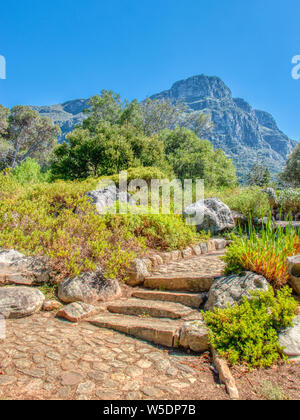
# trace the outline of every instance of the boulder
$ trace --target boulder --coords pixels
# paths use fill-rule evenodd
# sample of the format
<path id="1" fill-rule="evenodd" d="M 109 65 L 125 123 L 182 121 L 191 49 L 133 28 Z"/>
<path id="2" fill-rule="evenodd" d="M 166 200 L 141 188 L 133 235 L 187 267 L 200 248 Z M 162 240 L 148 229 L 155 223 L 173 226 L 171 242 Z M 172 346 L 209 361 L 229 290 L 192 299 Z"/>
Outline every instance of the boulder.
<path id="1" fill-rule="evenodd" d="M 246 272 L 243 276 L 235 275 L 221 277 L 215 280 L 209 292 L 208 300 L 205 306 L 205 310 L 211 311 L 215 308 L 221 308 L 219 309 L 227 308 L 228 304 L 231 306 L 242 303 L 243 297 L 252 298 L 251 291 L 267 291 L 269 287 L 269 284 L 263 276 L 250 272 Z"/>
<path id="2" fill-rule="evenodd" d="M 283 353 L 287 356 L 291 358 L 300 358 L 300 314 L 293 320 L 293 326 L 289 328 L 280 330 L 278 335 L 279 339 L 279 343 L 282 348 L 283 346 Z"/>
<path id="3" fill-rule="evenodd" d="M 109 279 L 106 278 L 101 271 L 90 273 L 83 273 L 82 275 L 72 278 L 67 279 L 60 284 L 58 290 L 58 295 L 60 300 L 66 303 L 81 302 L 92 304 L 99 301 L 103 302 L 119 298 L 122 294 L 120 286 L 117 280 Z"/>
<path id="4" fill-rule="evenodd" d="M 42 292 L 35 288 L 25 287 L 2 287 L 0 290 L 0 314 L 5 318 L 9 318 L 13 319 L 26 317 L 31 315 L 37 312 L 42 308 L 45 298 Z"/>
<path id="5" fill-rule="evenodd" d="M 180 339 L 179 343 L 182 348 L 190 349 L 195 352 L 203 353 L 209 349 L 208 332 L 204 321 L 197 320 L 197 321 L 188 322 L 184 324 L 181 330 L 180 335 Z"/>
<path id="6" fill-rule="evenodd" d="M 95 205 L 99 214 L 104 214 L 106 210 L 116 205 L 118 201 L 124 204 L 130 204 L 134 205 L 135 201 L 131 197 L 129 193 L 119 191 L 116 186 L 109 186 L 101 190 L 90 191 L 86 194 L 91 204 Z"/>
<path id="7" fill-rule="evenodd" d="M 59 310 L 58 314 L 57 312 L 57 317 L 64 318 L 71 322 L 77 322 L 81 320 L 85 319 L 96 314 L 97 311 L 95 307 L 89 304 L 88 304 L 81 302 L 75 302 L 66 306 Z"/>
<path id="8" fill-rule="evenodd" d="M 287 261 L 287 265 L 288 271 L 290 275 L 290 283 L 291 285 L 298 295 L 300 295 L 300 255 L 296 255 L 298 256 L 293 256 L 288 258 Z"/>
<path id="9" fill-rule="evenodd" d="M 228 206 L 218 199 L 216 198 L 211 198 L 209 199 L 201 200 L 187 207 L 184 211 L 184 217 L 190 221 L 188 222 L 197 226 L 198 231 L 212 232 L 213 234 L 218 233 L 227 229 L 232 229 L 235 225 L 233 217 L 231 211 Z"/>
<path id="10" fill-rule="evenodd" d="M 49 281 L 51 269 L 50 270 L 48 259 L 45 257 L 27 257 L 20 253 L 14 250 L 4 250 L 0 252 L 0 285 L 8 285 L 13 284 L 31 286 L 45 283 Z"/>
<path id="11" fill-rule="evenodd" d="M 144 282 L 145 278 L 149 276 L 149 273 L 148 268 L 146 262 L 142 259 L 138 259 L 138 258 L 133 260 L 127 272 L 127 278 L 126 283 L 131 286 L 136 286 L 141 284 Z M 151 264 L 152 266 L 151 260 L 149 260 Z"/>

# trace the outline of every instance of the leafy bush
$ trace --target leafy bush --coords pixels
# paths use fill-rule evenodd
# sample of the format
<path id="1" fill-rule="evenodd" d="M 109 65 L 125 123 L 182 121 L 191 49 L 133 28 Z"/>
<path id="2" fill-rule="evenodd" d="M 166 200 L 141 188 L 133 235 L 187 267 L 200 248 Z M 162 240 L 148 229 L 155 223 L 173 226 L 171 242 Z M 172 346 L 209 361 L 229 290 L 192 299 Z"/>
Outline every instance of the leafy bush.
<path id="1" fill-rule="evenodd" d="M 245 364 L 250 367 L 268 367 L 272 365 L 281 358 L 285 358 L 282 354 L 282 350 L 279 345 L 277 331 L 281 328 L 290 327 L 297 310 L 297 303 L 291 296 L 292 290 L 287 287 L 283 287 L 275 296 L 274 291 L 270 288 L 268 292 L 254 292 L 251 300 L 244 297 L 243 303 L 234 307 L 225 309 L 216 309 L 212 312 L 204 313 L 204 318 L 209 329 L 209 340 L 211 345 L 218 351 L 221 356 L 226 358 L 232 364 Z"/>
<path id="2" fill-rule="evenodd" d="M 167 215 L 158 214 L 160 215 L 149 214 L 145 215 L 138 214 L 116 215 L 106 214 L 106 220 L 110 226 L 117 229 L 121 227 L 128 233 L 135 237 L 141 238 L 147 247 L 164 251 L 168 251 L 178 249 L 183 249 L 192 244 L 209 238 L 203 233 L 197 233 L 195 227 L 186 225 L 181 216 L 173 214 Z"/>
<path id="3" fill-rule="evenodd" d="M 230 208 L 232 210 L 239 212 L 246 217 L 260 218 L 265 216 L 270 213 L 271 209 L 267 195 L 263 193 L 259 187 L 248 187 L 250 188 L 243 189 L 232 195 L 225 198 L 225 202 Z"/>
<path id="4" fill-rule="evenodd" d="M 82 181 L 29 184 L 21 185 L 13 176 L 0 174 L 0 247 L 7 248 L 13 248 L 28 255 L 46 255 L 50 257 L 54 268 L 61 279 L 95 269 L 97 265 L 101 265 L 109 276 L 123 276 L 126 268 L 137 253 L 145 252 L 145 246 L 164 250 L 185 247 L 201 238 L 193 227 L 187 226 L 180 216 L 174 215 L 127 215 L 109 214 L 102 216 L 97 213 L 95 207 L 90 205 L 84 194 L 96 188 L 97 180 L 89 179 Z"/>
<path id="5" fill-rule="evenodd" d="M 164 130 L 159 133 L 159 140 L 164 143 L 166 156 L 168 161 L 172 166 L 177 177 L 182 180 L 187 179 L 204 179 L 206 187 L 210 187 L 215 186 L 219 187 L 224 186 L 231 187 L 237 185 L 237 181 L 236 170 L 231 160 L 227 158 L 222 150 L 215 150 L 211 142 L 207 140 L 203 140 L 198 137 L 196 133 L 186 128 L 178 127 L 173 130 Z"/>
<path id="6" fill-rule="evenodd" d="M 296 214 L 300 212 L 300 189 L 293 189 L 289 188 L 291 189 L 286 189 L 280 192 L 279 197 L 279 202 L 282 212 L 286 214 L 290 213 L 292 215 Z"/>
<path id="7" fill-rule="evenodd" d="M 168 179 L 172 173 L 167 173 L 157 168 L 153 167 L 139 167 L 135 168 L 129 168 L 127 171 L 127 180 L 129 184 L 132 180 L 139 179 L 145 180 L 147 182 L 148 186 L 151 185 L 151 180 L 155 179 L 160 180 L 164 179 Z M 119 184 L 119 174 L 115 174 L 110 176 L 104 176 L 99 179 L 99 181 L 107 181 L 111 180 L 115 183 L 118 188 Z"/>
<path id="8" fill-rule="evenodd" d="M 42 182 L 47 182 L 50 178 L 49 172 L 43 173 L 41 167 L 36 160 L 29 158 L 23 162 L 13 170 L 12 169 L 11 173 L 13 177 L 18 183 L 22 184 L 26 184 L 30 183 L 32 184 Z"/>
<path id="9" fill-rule="evenodd" d="M 255 272 L 262 275 L 268 279 L 275 289 L 280 287 L 288 282 L 289 276 L 286 265 L 286 260 L 288 256 L 295 255 L 300 249 L 300 244 L 299 231 L 291 225 L 285 229 L 281 228 L 275 229 L 274 224 L 269 220 L 266 226 L 262 226 L 262 230 L 259 233 L 253 228 L 250 219 L 249 224 L 248 238 L 244 236 L 240 232 L 240 236 L 236 236 L 223 259 L 227 263 L 226 274 L 237 273 L 247 270 Z"/>

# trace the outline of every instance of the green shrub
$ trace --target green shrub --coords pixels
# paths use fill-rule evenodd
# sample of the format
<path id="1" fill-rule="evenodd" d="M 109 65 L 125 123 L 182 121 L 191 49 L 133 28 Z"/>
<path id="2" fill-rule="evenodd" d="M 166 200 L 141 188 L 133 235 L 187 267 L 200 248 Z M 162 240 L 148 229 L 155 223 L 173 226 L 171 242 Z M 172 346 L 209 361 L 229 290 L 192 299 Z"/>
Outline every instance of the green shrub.
<path id="1" fill-rule="evenodd" d="M 291 189 L 286 189 L 280 192 L 279 197 L 279 204 L 283 213 L 288 214 L 286 213 L 291 213 L 291 216 L 300 212 L 300 189 L 293 189 L 289 188 Z"/>
<path id="2" fill-rule="evenodd" d="M 253 299 L 244 298 L 243 302 L 240 306 L 230 307 L 226 309 L 216 309 L 212 312 L 204 313 L 204 318 L 209 329 L 209 339 L 210 343 L 218 352 L 221 356 L 226 358 L 232 364 L 245 364 L 249 367 L 268 367 L 273 365 L 277 360 L 285 358 L 279 345 L 277 331 L 281 328 L 290 327 L 297 310 L 297 303 L 291 296 L 292 290 L 287 287 L 283 287 L 275 296 L 274 291 L 270 288 L 268 292 L 253 292 Z"/>
<path id="3" fill-rule="evenodd" d="M 259 187 L 250 187 L 240 191 L 240 192 L 229 197 L 225 198 L 225 202 L 230 208 L 232 210 L 239 212 L 246 217 L 260 218 L 266 216 L 270 213 L 271 209 L 267 195 L 263 193 Z"/>
<path id="4" fill-rule="evenodd" d="M 141 239 L 146 246 L 153 249 L 158 249 L 162 251 L 169 251 L 179 249 L 183 249 L 202 240 L 207 240 L 209 236 L 204 233 L 198 233 L 194 226 L 188 226 L 182 218 L 181 216 L 173 214 L 168 215 L 158 214 L 160 215 L 148 214 L 138 214 L 116 215 L 106 214 L 105 217 L 107 222 L 110 227 L 118 229 L 122 227 L 125 232 L 133 237 L 137 237 Z"/>
<path id="5" fill-rule="evenodd" d="M 127 171 L 127 178 L 128 184 L 133 180 L 137 179 L 141 179 L 146 181 L 149 187 L 151 184 L 151 180 L 155 180 L 155 179 L 159 180 L 168 179 L 172 173 L 168 173 L 164 172 L 157 168 L 153 167 L 138 167 L 136 168 L 129 168 Z M 99 179 L 99 181 L 107 181 L 111 180 L 115 183 L 118 188 L 119 186 L 119 174 L 115 174 L 110 176 L 104 176 Z"/>
<path id="6" fill-rule="evenodd" d="M 187 226 L 181 217 L 173 214 L 169 215 L 123 215 L 115 214 L 99 215 L 94 207 L 89 204 L 85 193 L 95 189 L 98 181 L 94 179 L 88 179 L 82 182 L 77 181 L 30 184 L 21 184 L 11 175 L 0 174 L 0 247 L 17 250 L 27 255 L 45 255 L 49 256 L 56 271 L 59 279 L 80 274 L 81 272 L 94 270 L 98 264 L 102 266 L 108 276 L 112 277 L 116 276 L 123 277 L 129 264 L 136 254 L 144 252 L 146 246 L 163 250 L 168 250 L 185 247 L 199 240 L 201 236 L 196 231 L 194 227 Z"/>
<path id="7" fill-rule="evenodd" d="M 12 169 L 11 174 L 16 181 L 21 184 L 26 184 L 30 183 L 32 184 L 42 182 L 47 182 L 50 178 L 50 172 L 43 173 L 41 167 L 37 161 L 33 159 L 29 158 L 23 162 L 13 170 Z"/>

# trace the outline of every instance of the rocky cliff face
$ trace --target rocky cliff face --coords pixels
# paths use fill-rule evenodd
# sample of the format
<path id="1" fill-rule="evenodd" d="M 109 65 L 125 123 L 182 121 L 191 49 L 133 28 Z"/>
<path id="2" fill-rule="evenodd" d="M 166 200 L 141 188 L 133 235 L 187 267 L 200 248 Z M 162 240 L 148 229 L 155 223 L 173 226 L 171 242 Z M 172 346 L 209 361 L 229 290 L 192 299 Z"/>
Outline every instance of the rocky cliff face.
<path id="1" fill-rule="evenodd" d="M 231 157 L 237 167 L 239 175 L 243 179 L 251 166 L 257 159 L 262 160 L 270 169 L 274 175 L 282 169 L 288 155 L 296 145 L 296 141 L 290 139 L 280 131 L 273 117 L 266 112 L 253 109 L 246 101 L 240 98 L 233 98 L 230 90 L 219 78 L 200 75 L 175 83 L 171 89 L 153 96 L 152 99 L 170 99 L 173 103 L 180 102 L 184 103 L 194 112 L 205 112 L 211 114 L 214 125 L 213 130 L 206 136 L 211 140 L 215 147 L 223 149 L 227 156 Z"/>
<path id="2" fill-rule="evenodd" d="M 38 107 L 36 106 L 30 107 L 40 113 L 40 115 L 50 118 L 55 124 L 60 126 L 62 133 L 61 138 L 58 140 L 63 141 L 67 133 L 73 130 L 75 126 L 81 125 L 83 121 L 85 116 L 83 110 L 87 108 L 87 104 L 88 100 L 81 99 L 77 100 L 73 100 L 62 104 L 47 106 L 42 106 Z"/>
<path id="3" fill-rule="evenodd" d="M 175 83 L 171 89 L 152 96 L 152 99 L 169 99 L 175 103 L 180 102 L 186 104 L 192 112 L 198 113 L 203 112 L 211 114 L 214 125 L 213 129 L 206 137 L 213 143 L 215 147 L 223 149 L 227 156 L 233 159 L 241 179 L 244 179 L 252 164 L 259 159 L 269 166 L 271 172 L 275 174 L 281 171 L 288 155 L 296 145 L 296 141 L 290 139 L 280 131 L 273 117 L 266 112 L 253 109 L 246 101 L 240 98 L 233 98 L 230 90 L 220 78 L 200 75 Z M 87 108 L 87 100 L 75 100 L 59 105 L 40 107 L 32 107 L 42 115 L 49 117 L 62 128 L 62 138 L 77 125 L 81 124 L 84 118 L 83 109 Z"/>

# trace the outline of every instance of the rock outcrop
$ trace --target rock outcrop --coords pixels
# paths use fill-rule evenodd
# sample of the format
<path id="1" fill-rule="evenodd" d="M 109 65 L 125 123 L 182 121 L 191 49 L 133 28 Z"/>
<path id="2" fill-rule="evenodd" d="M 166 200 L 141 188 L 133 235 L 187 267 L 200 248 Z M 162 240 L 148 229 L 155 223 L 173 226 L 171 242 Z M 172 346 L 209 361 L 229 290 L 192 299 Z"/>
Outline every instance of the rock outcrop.
<path id="1" fill-rule="evenodd" d="M 26 317 L 32 315 L 37 312 L 39 312 L 42 307 L 45 300 L 45 297 L 42 292 L 35 288 L 25 287 L 2 287 L 0 290 L 0 314 L 5 318 L 9 318 L 14 319 Z"/>
<path id="2" fill-rule="evenodd" d="M 43 257 L 26 257 L 22 254 L 14 250 L 4 250 L 0 252 L 0 285 L 8 285 L 12 284 L 21 285 L 35 285 L 42 284 L 50 280 L 50 269 L 47 258 Z"/>
<path id="3" fill-rule="evenodd" d="M 247 272 L 243 275 L 234 275 L 221 277 L 215 280 L 209 292 L 208 300 L 205 306 L 205 309 L 211 311 L 215 308 L 221 308 L 219 309 L 227 308 L 228 304 L 231 306 L 242 303 L 243 297 L 251 298 L 251 291 L 267 291 L 269 286 L 268 281 L 262 276 L 251 272 Z"/>
<path id="4" fill-rule="evenodd" d="M 201 200 L 185 208 L 184 213 L 184 217 L 189 220 L 189 223 L 196 225 L 199 231 L 203 231 L 210 232 L 214 234 L 224 231 L 226 229 L 230 229 L 234 228 L 235 224 L 231 211 L 227 205 L 220 200 L 216 198 L 208 198 L 210 199 Z"/>
<path id="5" fill-rule="evenodd" d="M 130 194 L 123 192 L 119 191 L 115 186 L 109 186 L 102 190 L 91 191 L 85 194 L 89 197 L 90 202 L 95 205 L 99 214 L 103 214 L 106 210 L 115 206 L 117 202 L 124 204 L 135 204 L 134 200 L 131 199 Z"/>
<path id="6" fill-rule="evenodd" d="M 90 273 L 84 273 L 77 277 L 67 279 L 60 284 L 58 290 L 58 295 L 60 300 L 66 303 L 81 302 L 91 304 L 108 301 L 119 298 L 122 294 L 120 286 L 117 280 L 105 278 L 101 271 Z"/>
<path id="7" fill-rule="evenodd" d="M 233 98 L 230 90 L 219 77 L 207 76 L 202 74 L 175 83 L 171 89 L 152 96 L 151 99 L 170 100 L 174 103 L 183 101 L 193 113 L 205 112 L 211 115 L 214 126 L 210 132 L 206 133 L 206 137 L 218 148 L 222 149 L 228 157 L 232 158 L 238 169 L 238 173 L 244 181 L 246 174 L 259 157 L 270 169 L 272 173 L 280 172 L 288 156 L 297 143 L 297 142 L 288 138 L 284 133 L 280 131 L 273 117 L 267 112 L 255 110 L 244 100 L 240 98 Z"/>

